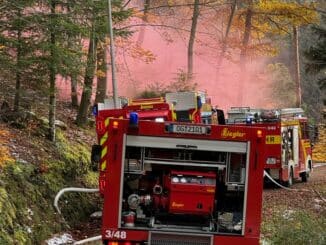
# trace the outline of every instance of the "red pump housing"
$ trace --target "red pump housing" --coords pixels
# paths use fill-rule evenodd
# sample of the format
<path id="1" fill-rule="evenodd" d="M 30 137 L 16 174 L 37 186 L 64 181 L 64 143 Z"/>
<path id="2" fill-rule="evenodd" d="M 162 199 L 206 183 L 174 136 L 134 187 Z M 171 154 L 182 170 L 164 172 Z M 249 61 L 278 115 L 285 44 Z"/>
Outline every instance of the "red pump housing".
<path id="1" fill-rule="evenodd" d="M 170 184 L 169 213 L 181 213 L 204 214 L 210 214 L 214 207 L 215 189 L 216 175 L 215 173 L 191 171 L 171 171 Z"/>

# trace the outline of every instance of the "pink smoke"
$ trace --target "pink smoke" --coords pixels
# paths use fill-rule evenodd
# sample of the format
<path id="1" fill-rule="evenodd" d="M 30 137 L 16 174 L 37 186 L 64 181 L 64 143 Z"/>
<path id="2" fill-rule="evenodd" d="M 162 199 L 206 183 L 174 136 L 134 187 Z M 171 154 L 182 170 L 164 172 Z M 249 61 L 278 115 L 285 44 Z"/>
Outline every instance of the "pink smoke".
<path id="1" fill-rule="evenodd" d="M 238 64 L 230 62 L 225 59 L 218 75 L 216 64 L 216 55 L 219 51 L 206 48 L 197 44 L 195 45 L 194 64 L 194 68 L 195 80 L 198 85 L 198 90 L 207 92 L 208 96 L 212 98 L 212 103 L 220 108 L 225 109 L 235 106 L 240 106 L 261 107 L 268 108 L 272 106 L 269 100 L 270 94 L 270 81 L 265 77 L 264 72 L 265 63 L 263 59 L 249 60 L 247 63 L 247 74 L 239 75 L 240 70 Z M 118 95 L 131 98 L 144 90 L 149 84 L 153 84 L 158 82 L 168 84 L 176 78 L 178 70 L 182 69 L 186 71 L 187 59 L 187 41 L 180 37 L 174 36 L 172 42 L 168 42 L 162 38 L 162 33 L 156 30 L 152 27 L 147 27 L 140 32 L 134 33 L 133 39 L 133 44 L 140 40 L 142 48 L 149 50 L 154 54 L 156 58 L 153 62 L 148 64 L 136 58 L 133 58 L 125 52 L 122 47 L 116 46 L 117 55 L 116 59 Z M 70 85 L 69 80 L 59 78 L 57 82 L 60 98 L 70 99 Z M 112 96 L 112 82 L 110 70 L 108 75 L 108 94 Z M 239 102 L 239 94 L 241 95 L 243 101 Z M 96 85 L 96 78 L 94 81 L 94 92 Z M 245 81 L 242 87 L 239 83 Z M 241 86 L 243 91 L 238 91 Z"/>

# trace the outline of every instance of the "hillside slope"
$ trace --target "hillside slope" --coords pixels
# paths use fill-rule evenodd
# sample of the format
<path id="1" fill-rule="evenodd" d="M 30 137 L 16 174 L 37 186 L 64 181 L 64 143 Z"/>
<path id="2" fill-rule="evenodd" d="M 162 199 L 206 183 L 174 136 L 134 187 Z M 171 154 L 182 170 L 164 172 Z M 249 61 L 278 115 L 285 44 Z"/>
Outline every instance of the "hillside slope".
<path id="1" fill-rule="evenodd" d="M 90 146 L 94 140 L 95 132 L 94 128 L 79 129 L 73 124 L 75 113 L 67 105 L 58 103 L 58 118 L 61 122 L 61 126 L 57 130 L 57 139 L 56 143 L 49 142 L 46 138 L 47 127 L 45 118 L 46 110 L 33 111 L 33 116 L 17 124 L 11 121 L 0 122 L 0 244 L 41 244 L 54 234 L 67 230 L 88 219 L 91 213 L 98 210 L 100 198 L 95 194 L 65 194 L 59 204 L 63 215 L 57 214 L 53 206 L 54 197 L 60 189 L 71 186 L 93 188 L 97 188 L 97 173 L 92 171 L 90 167 Z"/>

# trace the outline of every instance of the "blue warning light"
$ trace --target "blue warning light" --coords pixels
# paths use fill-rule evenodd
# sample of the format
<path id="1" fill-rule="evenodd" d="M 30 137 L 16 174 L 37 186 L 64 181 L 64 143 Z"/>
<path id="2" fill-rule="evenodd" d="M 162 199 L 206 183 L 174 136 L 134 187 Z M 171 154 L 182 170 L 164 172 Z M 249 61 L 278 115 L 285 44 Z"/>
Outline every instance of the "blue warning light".
<path id="1" fill-rule="evenodd" d="M 92 114 L 95 116 L 99 115 L 98 114 L 98 106 L 96 105 L 95 104 L 92 108 Z"/>
<path id="2" fill-rule="evenodd" d="M 138 113 L 134 112 L 131 112 L 130 115 L 129 120 L 130 126 L 136 126 L 138 125 L 139 117 L 138 118 Z"/>

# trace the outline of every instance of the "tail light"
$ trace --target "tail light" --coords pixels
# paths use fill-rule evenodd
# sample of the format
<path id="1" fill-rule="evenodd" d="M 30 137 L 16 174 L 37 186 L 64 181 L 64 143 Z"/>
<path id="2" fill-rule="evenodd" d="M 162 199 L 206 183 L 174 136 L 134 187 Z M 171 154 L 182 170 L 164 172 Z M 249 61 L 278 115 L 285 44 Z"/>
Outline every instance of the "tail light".
<path id="1" fill-rule="evenodd" d="M 109 242 L 108 245 L 138 245 L 139 244 L 140 245 L 140 243 L 136 243 L 127 241 L 122 241 L 124 242 L 120 241 L 122 242 L 118 241 L 120 242 L 115 241 L 113 242 Z"/>

